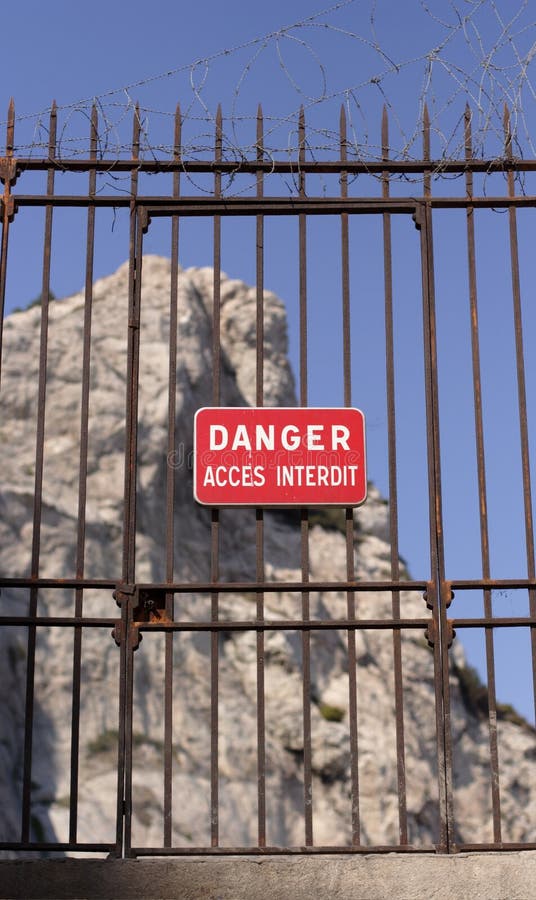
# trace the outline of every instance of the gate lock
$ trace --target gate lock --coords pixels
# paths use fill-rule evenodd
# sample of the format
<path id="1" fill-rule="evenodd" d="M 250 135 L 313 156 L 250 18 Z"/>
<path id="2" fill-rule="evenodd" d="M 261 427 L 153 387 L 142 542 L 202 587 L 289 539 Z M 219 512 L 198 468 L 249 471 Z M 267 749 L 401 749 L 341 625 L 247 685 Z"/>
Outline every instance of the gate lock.
<path id="1" fill-rule="evenodd" d="M 131 615 L 130 622 L 133 644 L 133 649 L 137 649 L 142 638 L 142 635 L 139 630 L 139 626 L 147 623 L 152 624 L 166 624 L 172 622 L 167 601 L 168 592 L 161 588 L 140 588 L 136 585 L 120 584 L 113 593 L 113 597 L 120 608 L 126 603 L 131 605 Z M 112 636 L 119 647 L 123 637 L 123 619 L 117 621 L 112 632 Z"/>

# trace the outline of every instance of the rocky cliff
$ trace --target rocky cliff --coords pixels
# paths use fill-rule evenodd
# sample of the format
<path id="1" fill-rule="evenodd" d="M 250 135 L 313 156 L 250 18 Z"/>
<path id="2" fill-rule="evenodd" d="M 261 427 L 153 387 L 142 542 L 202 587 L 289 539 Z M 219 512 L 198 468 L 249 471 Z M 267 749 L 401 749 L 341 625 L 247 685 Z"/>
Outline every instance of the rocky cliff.
<path id="1" fill-rule="evenodd" d="M 167 460 L 167 403 L 170 263 L 157 256 L 143 260 L 137 581 L 161 581 L 165 574 L 165 468 L 172 463 L 176 473 L 175 578 L 205 581 L 210 577 L 210 512 L 192 502 L 190 459 L 194 411 L 211 403 L 212 269 L 180 270 L 177 384 L 177 455 Z M 121 579 L 126 355 L 127 266 L 116 273 L 95 283 L 93 304 L 85 576 Z M 74 576 L 75 564 L 84 297 L 82 293 L 50 305 L 40 575 L 53 577 Z M 5 322 L 0 427 L 0 571 L 9 576 L 28 574 L 31 556 L 40 308 L 12 314 Z M 312 633 L 312 747 L 314 838 L 316 845 L 349 844 L 351 837 L 351 776 L 348 704 L 349 688 L 347 636 L 337 631 Z M 388 630 L 356 633 L 360 808 L 363 843 L 399 842 L 392 635 Z M 184 633 L 174 637 L 173 796 L 173 843 L 195 847 L 210 841 L 210 637 L 201 633 Z M 219 718 L 220 831 L 222 844 L 256 844 L 256 634 L 228 631 L 220 641 Z M 296 631 L 267 631 L 265 646 L 267 789 L 267 843 L 303 844 L 302 642 Z M 68 839 L 73 629 L 39 628 L 36 653 L 32 826 L 35 839 Z M 114 840 L 119 652 L 107 629 L 87 629 L 83 635 L 80 740 L 79 841 Z M 416 845 L 437 839 L 437 789 L 432 655 L 421 631 L 402 633 L 405 758 L 410 839 Z M 163 832 L 163 758 L 164 638 L 147 634 L 135 655 L 133 782 L 135 845 L 161 845 Z M 467 689 L 462 651 L 454 646 L 451 680 L 457 834 L 464 841 L 492 840 L 488 727 Z M 1 717 L 0 722 L 0 839 L 19 839 L 27 630 L 6 627 L 0 634 Z M 536 840 L 536 793 L 531 775 L 536 755 L 536 739 L 532 728 L 505 715 L 499 720 L 501 805 L 504 840 Z M 225 277 L 222 282 L 222 404 L 231 406 L 255 403 L 255 289 Z M 357 577 L 366 580 L 390 578 L 388 509 L 373 486 L 367 504 L 356 513 L 354 559 Z M 293 380 L 287 357 L 285 307 L 273 294 L 265 293 L 265 403 L 276 406 L 295 404 Z M 255 580 L 255 512 L 248 509 L 221 512 L 221 579 L 235 581 Z M 300 580 L 300 529 L 291 515 L 265 513 L 264 556 L 268 581 Z M 310 579 L 336 581 L 346 578 L 346 545 L 336 518 L 322 517 L 309 531 Z M 300 596 L 282 591 L 265 595 L 267 618 L 300 618 Z M 311 594 L 312 617 L 345 617 L 346 594 L 337 591 Z M 39 595 L 39 613 L 70 616 L 74 609 L 73 592 L 47 590 Z M 244 619 L 254 615 L 255 595 L 220 595 L 221 618 Z M 210 597 L 193 593 L 176 599 L 176 617 L 198 620 L 209 614 Z M 358 616 L 380 618 L 391 614 L 391 597 L 372 593 L 359 595 Z M 111 593 L 85 592 L 85 615 L 118 615 Z M 27 611 L 27 593 L 3 590 L 2 613 Z M 426 615 L 422 596 L 406 592 L 401 597 L 404 616 Z"/>

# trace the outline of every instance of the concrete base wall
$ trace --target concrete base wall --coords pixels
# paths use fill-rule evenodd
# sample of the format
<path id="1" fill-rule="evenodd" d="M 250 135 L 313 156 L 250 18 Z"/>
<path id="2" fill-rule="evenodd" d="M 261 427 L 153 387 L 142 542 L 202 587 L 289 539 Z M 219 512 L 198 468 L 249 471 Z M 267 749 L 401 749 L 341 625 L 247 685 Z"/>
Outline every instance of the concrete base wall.
<path id="1" fill-rule="evenodd" d="M 529 900 L 536 897 L 536 851 L 515 853 L 464 854 L 449 856 L 420 855 L 284 857 L 145 860 L 12 860 L 0 862 L 0 898 L 38 898 L 114 898 L 118 900 L 125 898 L 179 898 L 183 900 L 309 900 L 316 897 L 325 900 L 413 900 L 417 898 L 443 900 Z"/>

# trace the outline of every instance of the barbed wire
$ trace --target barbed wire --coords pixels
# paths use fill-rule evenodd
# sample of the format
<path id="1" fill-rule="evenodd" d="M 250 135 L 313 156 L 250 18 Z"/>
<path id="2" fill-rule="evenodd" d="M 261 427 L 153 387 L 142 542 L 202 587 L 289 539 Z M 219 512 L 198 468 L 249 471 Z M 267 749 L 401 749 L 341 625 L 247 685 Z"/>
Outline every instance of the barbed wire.
<path id="1" fill-rule="evenodd" d="M 344 106 L 347 122 L 347 156 L 369 162 L 381 158 L 380 113 L 385 104 L 390 120 L 389 153 L 393 159 L 419 158 L 422 154 L 422 126 L 425 104 L 429 111 L 434 159 L 438 162 L 464 157 L 464 109 L 467 102 L 472 112 L 473 157 L 500 158 L 504 153 L 503 111 L 506 103 L 510 113 L 512 145 L 517 156 L 536 156 L 534 137 L 536 89 L 532 78 L 536 47 L 535 23 L 529 20 L 529 0 L 513 5 L 511 0 L 407 0 L 403 5 L 408 25 L 407 56 L 392 52 L 393 35 L 385 20 L 394 7 L 385 0 L 341 0 L 294 23 L 144 79 L 57 107 L 59 122 L 56 155 L 61 160 L 89 154 L 91 107 L 99 110 L 98 152 L 101 159 L 131 155 L 132 116 L 139 117 L 141 158 L 168 159 L 173 153 L 173 110 L 162 108 L 156 97 L 164 83 L 175 90 L 181 105 L 181 159 L 190 160 L 213 154 L 218 98 L 223 104 L 222 152 L 224 159 L 240 162 L 257 153 L 256 127 L 257 111 L 251 91 L 278 74 L 285 86 L 273 94 L 260 89 L 256 101 L 263 100 L 263 150 L 267 159 L 296 153 L 299 141 L 298 118 L 303 108 L 307 124 L 307 154 L 312 159 L 339 152 L 338 107 Z M 37 112 L 16 114 L 15 153 L 21 156 L 47 155 L 50 107 Z M 368 20 L 359 30 L 338 20 L 355 5 Z M 339 71 L 345 73 L 348 59 L 360 60 L 356 81 L 340 81 Z M 214 82 L 232 85 L 228 97 L 215 98 Z M 114 175 L 114 184 L 120 189 L 121 176 Z M 425 48 L 415 43 L 432 40 Z"/>

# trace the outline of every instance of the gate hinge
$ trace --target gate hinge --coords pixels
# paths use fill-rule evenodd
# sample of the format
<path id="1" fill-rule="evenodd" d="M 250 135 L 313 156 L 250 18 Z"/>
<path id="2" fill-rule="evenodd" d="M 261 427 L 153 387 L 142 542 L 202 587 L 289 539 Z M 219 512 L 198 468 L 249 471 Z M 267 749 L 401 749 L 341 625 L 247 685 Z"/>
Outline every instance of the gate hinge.
<path id="1" fill-rule="evenodd" d="M 444 581 L 441 586 L 441 599 L 444 606 L 447 610 L 449 608 L 454 598 L 454 592 L 452 589 L 452 583 L 449 581 Z"/>
<path id="2" fill-rule="evenodd" d="M 441 582 L 440 590 L 441 594 L 441 602 L 445 609 L 449 608 L 454 598 L 454 592 L 452 589 L 452 582 L 448 581 Z M 427 583 L 426 589 L 423 593 L 423 598 L 425 601 L 428 609 L 433 610 L 436 602 L 437 593 L 435 582 L 431 581 Z"/>
<path id="3" fill-rule="evenodd" d="M 149 227 L 151 223 L 151 216 L 146 208 L 141 208 L 139 211 L 142 233 L 145 234 L 148 232 Z"/>
<path id="4" fill-rule="evenodd" d="M 19 173 L 17 169 L 17 160 L 13 157 L 4 156 L 0 158 L 0 181 L 5 184 L 14 185 L 17 179 Z"/>
<path id="5" fill-rule="evenodd" d="M 421 230 L 424 224 L 424 208 L 422 203 L 417 203 L 414 211 L 412 215 L 412 218 L 415 224 L 416 230 Z"/>
<path id="6" fill-rule="evenodd" d="M 10 195 L 0 198 L 0 218 L 2 221 L 7 214 L 7 220 L 11 223 L 13 221 L 16 211 L 17 211 L 14 197 Z"/>
<path id="7" fill-rule="evenodd" d="M 125 629 L 123 620 L 117 620 L 112 630 L 111 635 L 118 647 L 121 647 L 125 638 Z M 131 623 L 129 629 L 129 633 L 131 645 L 131 649 L 134 651 L 138 648 L 143 636 L 140 632 L 135 623 Z"/>
<path id="8" fill-rule="evenodd" d="M 111 633 L 111 636 L 114 640 L 117 646 L 120 647 L 123 641 L 124 632 L 123 621 L 121 620 L 117 620 Z"/>
<path id="9" fill-rule="evenodd" d="M 427 584 L 426 589 L 423 593 L 423 598 L 425 602 L 428 609 L 433 610 L 435 602 L 436 596 L 436 589 L 435 582 L 429 581 Z"/>
<path id="10" fill-rule="evenodd" d="M 136 593 L 137 588 L 135 584 L 119 583 L 113 592 L 113 597 L 120 608 L 122 603 L 133 597 Z"/>
<path id="11" fill-rule="evenodd" d="M 436 619 L 430 621 L 430 622 L 425 630 L 425 638 L 432 649 L 438 641 L 438 634 Z M 447 650 L 451 647 L 456 634 L 452 624 L 452 620 L 446 619 L 446 625 L 447 631 L 446 636 Z"/>

